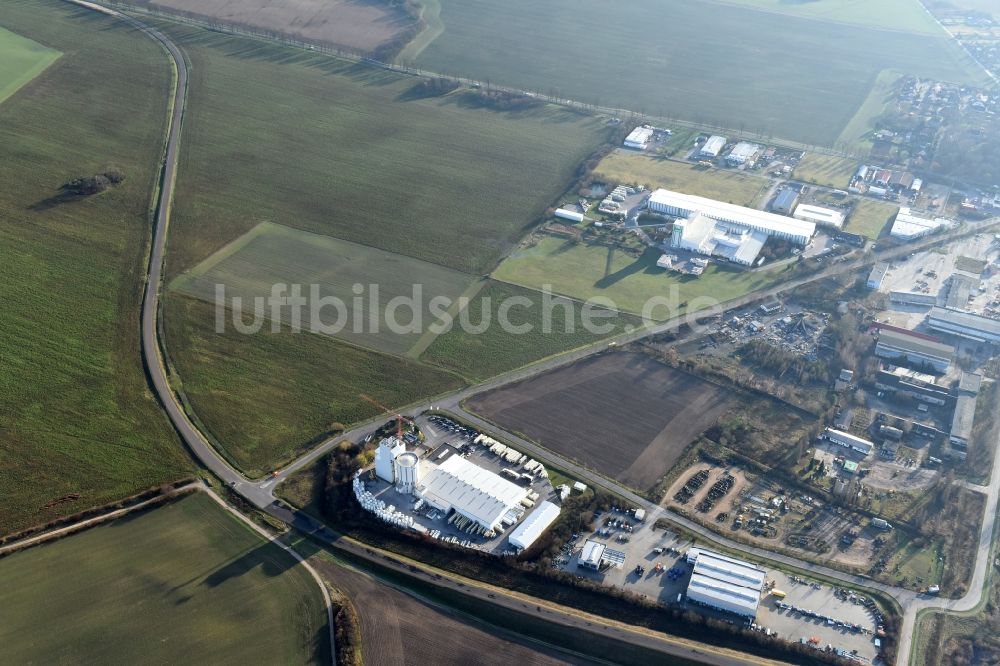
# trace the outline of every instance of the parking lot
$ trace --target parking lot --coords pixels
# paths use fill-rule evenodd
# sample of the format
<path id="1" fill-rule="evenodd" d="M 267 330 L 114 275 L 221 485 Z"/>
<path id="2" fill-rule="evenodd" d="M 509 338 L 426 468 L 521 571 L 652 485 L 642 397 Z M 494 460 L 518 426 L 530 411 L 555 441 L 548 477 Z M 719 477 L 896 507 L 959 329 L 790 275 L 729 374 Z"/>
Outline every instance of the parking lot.
<path id="1" fill-rule="evenodd" d="M 558 565 L 561 570 L 607 585 L 615 586 L 667 604 L 679 604 L 689 609 L 740 622 L 739 619 L 687 602 L 684 597 L 692 570 L 684 555 L 693 543 L 674 534 L 637 521 L 624 514 L 612 512 L 596 517 L 593 532 L 581 535 L 565 548 Z M 781 601 L 770 593 L 762 599 L 756 618 L 756 625 L 790 641 L 803 641 L 824 648 L 829 645 L 868 661 L 874 660 L 878 652 L 875 642 L 879 618 L 871 601 L 862 597 L 774 570 L 767 570 L 768 585 L 786 594 Z M 613 567 L 597 572 L 578 566 L 583 546 L 589 538 L 625 554 L 625 563 L 619 568 Z"/>

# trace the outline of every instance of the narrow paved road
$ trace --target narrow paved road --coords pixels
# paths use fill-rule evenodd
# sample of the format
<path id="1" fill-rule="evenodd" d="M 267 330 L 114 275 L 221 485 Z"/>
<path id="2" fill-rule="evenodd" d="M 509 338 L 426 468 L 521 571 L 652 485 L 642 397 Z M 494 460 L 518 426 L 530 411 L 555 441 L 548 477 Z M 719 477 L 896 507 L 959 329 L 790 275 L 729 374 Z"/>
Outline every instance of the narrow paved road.
<path id="1" fill-rule="evenodd" d="M 170 386 L 158 335 L 162 271 L 177 169 L 177 158 L 187 96 L 188 68 L 182 52 L 167 36 L 133 17 L 84 0 L 68 0 L 78 5 L 116 17 L 147 33 L 167 50 L 176 73 L 159 191 L 155 204 L 155 221 L 147 282 L 144 292 L 141 335 L 143 359 L 155 391 L 178 433 L 201 463 L 250 502 L 289 525 L 335 547 L 383 565 L 396 566 L 410 575 L 423 576 L 436 585 L 454 587 L 488 602 L 507 606 L 570 626 L 643 645 L 664 652 L 722 664 L 765 662 L 752 657 L 721 653 L 708 646 L 691 647 L 661 635 L 653 636 L 603 618 L 575 613 L 534 600 L 521 599 L 513 592 L 474 583 L 459 582 L 413 565 L 403 567 L 392 555 L 384 554 L 338 534 L 307 515 L 274 501 L 274 486 L 291 473 L 318 459 L 343 438 L 360 438 L 372 430 L 370 423 L 323 443 L 281 470 L 276 478 L 251 481 L 229 465 L 190 420 Z M 652 518 L 663 517 L 710 540 L 761 558 L 857 585 L 879 589 L 895 597 L 905 610 L 898 663 L 907 663 L 917 611 L 925 609 L 968 610 L 976 605 L 984 592 L 1000 487 L 1000 445 L 994 463 L 990 485 L 986 489 L 988 500 L 974 577 L 968 594 L 960 600 L 921 599 L 908 590 L 873 583 L 868 580 L 726 540 L 695 523 L 669 513 L 624 488 L 517 436 L 503 432 L 461 409 L 461 401 L 472 394 L 497 387 L 597 354 L 607 347 L 606 342 L 577 350 L 505 375 L 434 402 L 545 461 L 549 461 L 590 482 L 624 496 L 649 510 Z M 777 294 L 814 281 L 870 264 L 872 259 L 860 258 L 831 265 L 823 271 L 788 282 L 778 287 L 724 304 L 722 310 L 738 308 L 770 294 Z M 890 260 L 931 245 L 939 245 L 971 232 L 956 231 L 915 244 L 877 253 L 878 260 Z M 621 345 L 677 328 L 684 318 L 678 318 L 651 328 L 641 329 L 615 339 Z M 430 403 L 408 408 L 414 415 L 430 407 Z M 996 221 L 977 226 L 977 231 L 994 227 Z"/>
<path id="2" fill-rule="evenodd" d="M 172 423 L 183 440 L 202 464 L 246 499 L 289 526 L 333 547 L 440 587 L 450 588 L 487 603 L 503 606 L 527 615 L 533 615 L 565 626 L 641 646 L 669 655 L 681 656 L 720 666 L 735 666 L 779 664 L 773 661 L 692 642 L 684 639 L 646 631 L 604 618 L 563 608 L 507 590 L 472 581 L 464 582 L 414 564 L 403 564 L 397 556 L 379 551 L 338 534 L 310 516 L 276 502 L 272 494 L 274 478 L 251 483 L 225 461 L 190 420 L 170 386 L 158 336 L 158 321 L 163 263 L 177 168 L 177 159 L 187 96 L 188 68 L 182 52 L 172 41 L 159 31 L 128 15 L 84 0 L 67 0 L 74 4 L 118 18 L 141 30 L 163 45 L 170 57 L 176 74 L 159 190 L 155 203 L 155 220 L 148 273 L 143 302 L 141 336 L 143 359 L 155 391 Z M 330 622 L 330 645 L 334 645 L 334 625 Z M 323 589 L 329 613 L 329 598 Z M 319 581 L 310 566 L 309 572 Z"/>

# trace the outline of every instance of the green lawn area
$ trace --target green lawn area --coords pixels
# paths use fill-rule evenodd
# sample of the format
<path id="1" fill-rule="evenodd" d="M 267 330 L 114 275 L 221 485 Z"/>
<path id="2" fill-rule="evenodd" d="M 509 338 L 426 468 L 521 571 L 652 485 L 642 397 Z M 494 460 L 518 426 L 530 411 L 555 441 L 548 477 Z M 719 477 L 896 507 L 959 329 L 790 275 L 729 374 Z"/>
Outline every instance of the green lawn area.
<path id="1" fill-rule="evenodd" d="M 4 661 L 8 663 L 169 663 L 181 656 L 190 663 L 330 663 L 327 617 L 317 583 L 289 554 L 258 536 L 201 492 L 178 502 L 0 559 L 0 576 L 4 581 L 4 597 L 9 609 L 0 628 Z"/>
<path id="2" fill-rule="evenodd" d="M 898 206 L 862 198 L 857 200 L 856 206 L 850 215 L 845 226 L 845 231 L 852 233 L 860 234 L 872 239 L 877 239 L 889 222 L 898 211 Z"/>
<path id="3" fill-rule="evenodd" d="M 113 500 L 189 473 L 193 466 L 149 390 L 139 357 L 139 309 L 149 225 L 148 208 L 162 146 L 170 77 L 169 63 L 158 44 L 121 22 L 56 1 L 4 2 L 0 25 L 64 52 L 63 56 L 30 85 L 0 106 L 0 279 L 0 534 Z M 71 178 L 99 173 L 113 165 L 127 176 L 122 185 L 84 200 L 56 199 L 60 187 Z"/>
<path id="4" fill-rule="evenodd" d="M 299 285 L 304 299 L 299 325 L 305 330 L 324 332 L 357 345 L 399 355 L 406 354 L 436 318 L 429 307 L 431 298 L 458 299 L 474 280 L 468 275 L 442 266 L 378 249 L 271 223 L 262 223 L 197 266 L 174 280 L 170 288 L 213 304 L 217 285 L 226 285 L 226 304 L 239 297 L 247 322 L 251 317 L 253 298 L 267 298 L 275 284 Z M 342 313 L 333 304 L 328 305 L 313 318 L 312 312 L 325 299 L 343 303 Z M 400 307 L 387 312 L 388 303 L 403 297 L 416 305 Z M 279 317 L 281 324 L 291 326 L 292 308 L 282 307 Z M 354 324 L 367 322 L 374 312 L 378 317 L 378 329 L 367 325 L 359 329 Z M 355 308 L 355 285 L 363 286 L 361 308 Z M 377 293 L 378 304 L 371 308 L 371 297 Z M 312 298 L 313 284 L 317 290 L 317 299 Z M 314 325 L 330 328 L 318 331 Z"/>
<path id="5" fill-rule="evenodd" d="M 465 311 L 456 318 L 454 327 L 448 332 L 438 336 L 423 355 L 422 360 L 450 369 L 472 381 L 480 381 L 557 353 L 592 343 L 624 331 L 626 326 L 638 327 L 642 322 L 637 318 L 600 309 L 601 314 L 588 320 L 601 328 L 589 327 L 595 332 L 588 332 L 583 319 L 583 305 L 578 302 L 552 296 L 544 297 L 540 292 L 491 280 L 470 302 Z M 505 307 L 505 316 L 511 327 L 499 325 L 499 309 Z M 481 333 L 471 332 L 479 325 L 486 322 L 491 324 Z M 466 321 L 472 326 L 462 326 Z"/>
<path id="6" fill-rule="evenodd" d="M 706 197 L 739 205 L 751 205 L 759 194 L 771 184 L 765 179 L 734 171 L 729 171 L 663 159 L 624 150 L 617 150 L 602 160 L 595 170 L 595 176 L 606 179 L 612 184 L 635 183 L 648 186 L 652 189 L 662 188 L 684 193 Z"/>
<path id="7" fill-rule="evenodd" d="M 746 0 L 740 6 L 704 0 L 677 1 L 639 0 L 611 5 L 601 0 L 506 0 L 440 0 L 443 30 L 416 58 L 415 65 L 432 71 L 470 76 L 485 81 L 568 97 L 608 107 L 619 106 L 646 114 L 733 128 L 818 145 L 833 145 L 868 95 L 882 69 L 900 69 L 919 76 L 950 81 L 987 84 L 985 75 L 944 31 L 932 29 L 916 7 L 894 0 L 872 10 L 872 4 L 837 0 L 812 3 Z M 883 25 L 887 21 L 898 22 L 904 31 L 886 30 L 861 24 Z M 650 26 L 640 31 L 622 26 Z"/>
<path id="8" fill-rule="evenodd" d="M 345 425 L 376 416 L 382 411 L 360 397 L 365 394 L 386 405 L 397 406 L 462 387 L 463 381 L 453 374 L 414 361 L 358 348 L 323 335 L 290 332 L 287 328 L 276 334 L 267 329 L 254 335 L 241 334 L 228 325 L 222 335 L 216 332 L 213 305 L 171 292 L 166 299 L 164 321 L 167 346 L 184 391 L 198 417 L 223 446 L 232 461 L 249 475 L 261 475 L 291 458 L 315 438 Z"/>
<path id="9" fill-rule="evenodd" d="M 60 52 L 45 46 L 0 27 L 0 104 L 42 72 L 60 56 Z"/>
<path id="10" fill-rule="evenodd" d="M 807 153 L 794 169 L 794 177 L 798 180 L 838 189 L 846 190 L 859 165 L 855 160 L 845 158 L 814 153 Z"/>
<path id="11" fill-rule="evenodd" d="M 165 22 L 160 24 L 189 55 L 193 70 L 168 261 L 171 276 L 193 266 L 264 220 L 367 245 L 479 275 L 491 269 L 572 180 L 580 163 L 608 138 L 610 128 L 602 120 L 550 105 L 524 112 L 502 112 L 477 107 L 466 94 L 414 99 L 415 78 L 303 51 Z"/>
<path id="12" fill-rule="evenodd" d="M 919 585 L 924 587 L 941 583 L 943 568 L 938 559 L 940 554 L 941 548 L 936 540 L 930 540 L 927 544 L 921 547 L 913 542 L 903 544 L 890 560 L 888 564 L 889 570 L 895 580 L 900 583 L 905 580 L 907 586 L 912 586 L 919 581 Z"/>
<path id="13" fill-rule="evenodd" d="M 638 260 L 621 251 L 594 244 L 578 243 L 552 237 L 542 237 L 533 246 L 514 252 L 493 274 L 496 279 L 536 289 L 550 284 L 554 293 L 582 300 L 598 297 L 609 299 L 618 310 L 638 315 L 650 304 L 649 318 L 653 320 L 664 320 L 688 310 L 698 310 L 774 285 L 785 276 L 786 269 L 751 271 L 723 267 L 713 262 L 701 277 L 695 277 L 669 273 L 655 265 L 661 253 L 650 248 Z"/>

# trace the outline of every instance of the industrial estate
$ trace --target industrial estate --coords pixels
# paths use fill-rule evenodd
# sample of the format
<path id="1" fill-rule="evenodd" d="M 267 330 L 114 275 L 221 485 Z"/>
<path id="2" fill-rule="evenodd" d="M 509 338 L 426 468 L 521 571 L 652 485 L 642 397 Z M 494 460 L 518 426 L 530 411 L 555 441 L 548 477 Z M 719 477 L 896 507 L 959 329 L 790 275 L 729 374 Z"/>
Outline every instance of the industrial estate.
<path id="1" fill-rule="evenodd" d="M 773 0 L 641 0 L 621 6 L 582 0 L 568 11 L 549 1 L 421 0 L 317 3 L 11 0 L 0 14 L 0 199 L 2 219 L 0 442 L 4 457 L 0 575 L 12 585 L 0 662 L 138 663 L 175 661 L 370 664 L 993 664 L 1000 660 L 1000 561 L 996 556 L 1000 467 L 1000 10 L 976 0 L 790 3 Z M 619 26 L 674 25 L 670 39 L 625 31 Z"/>

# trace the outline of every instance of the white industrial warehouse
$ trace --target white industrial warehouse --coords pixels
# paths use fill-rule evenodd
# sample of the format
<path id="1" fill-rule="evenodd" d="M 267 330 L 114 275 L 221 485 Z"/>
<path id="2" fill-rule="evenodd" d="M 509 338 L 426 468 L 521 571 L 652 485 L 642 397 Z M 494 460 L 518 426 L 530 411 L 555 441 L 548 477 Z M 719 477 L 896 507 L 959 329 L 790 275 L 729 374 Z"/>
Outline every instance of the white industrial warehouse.
<path id="1" fill-rule="evenodd" d="M 521 550 L 529 548 L 557 519 L 560 514 L 560 507 L 550 502 L 544 501 L 527 516 L 511 533 L 509 539 L 511 546 Z"/>
<path id="2" fill-rule="evenodd" d="M 642 150 L 646 149 L 650 140 L 654 133 L 654 129 L 644 126 L 634 129 L 625 139 L 623 145 L 627 148 Z"/>
<path id="3" fill-rule="evenodd" d="M 874 450 L 875 446 L 873 442 L 842 431 L 831 428 L 826 428 L 822 436 L 822 438 L 840 446 L 851 449 L 867 456 Z"/>
<path id="4" fill-rule="evenodd" d="M 914 240 L 949 227 L 955 223 L 951 220 L 946 218 L 928 218 L 914 214 L 909 207 L 901 207 L 890 230 L 890 235 L 901 240 Z"/>
<path id="5" fill-rule="evenodd" d="M 1000 343 L 1000 321 L 976 314 L 935 307 L 929 312 L 926 321 L 927 326 L 937 331 L 944 332 L 976 341 L 996 343 Z"/>
<path id="6" fill-rule="evenodd" d="M 715 135 L 707 139 L 700 151 L 700 156 L 707 158 L 717 158 L 727 143 L 727 138 L 723 136 Z"/>
<path id="7" fill-rule="evenodd" d="M 538 498 L 538 494 L 466 459 L 456 452 L 439 463 L 419 457 L 416 452 L 406 450 L 406 444 L 397 437 L 387 437 L 381 441 L 376 451 L 374 472 L 379 479 L 394 485 L 396 492 L 418 498 L 416 507 L 426 506 L 451 515 L 449 522 L 456 521 L 465 531 L 492 539 L 507 528 L 516 524 Z M 558 505 L 545 501 L 538 505 L 510 534 L 510 545 L 517 550 L 528 549 L 561 514 Z M 521 464 L 527 457 L 481 435 L 476 442 L 498 455 L 505 454 L 507 462 Z M 500 470 L 516 479 L 542 478 L 548 476 L 540 463 L 529 459 L 524 465 L 525 472 L 520 474 L 509 468 Z M 395 507 L 387 505 L 388 512 L 394 515 Z M 435 461 L 450 452 L 446 449 Z"/>
<path id="8" fill-rule="evenodd" d="M 444 512 L 453 511 L 477 523 L 487 530 L 499 531 L 503 523 L 511 525 L 524 513 L 520 503 L 528 496 L 528 490 L 468 461 L 461 456 L 453 455 L 429 471 L 424 481 L 417 486 L 417 495 L 430 505 Z"/>
<path id="9" fill-rule="evenodd" d="M 720 257 L 741 265 L 752 265 L 769 237 L 781 238 L 801 246 L 806 246 L 815 233 L 816 224 L 784 216 L 695 196 L 659 189 L 652 193 L 647 203 L 650 210 L 678 218 L 675 222 L 671 239 L 671 247 L 704 255 Z"/>
<path id="10" fill-rule="evenodd" d="M 821 225 L 832 227 L 839 230 L 844 226 L 845 218 L 843 214 L 835 210 L 808 204 L 799 204 L 794 211 L 794 217 L 797 219 Z"/>
<path id="11" fill-rule="evenodd" d="M 752 620 L 756 615 L 766 578 L 766 572 L 754 564 L 698 548 L 691 548 L 687 554 L 687 561 L 695 565 L 687 590 L 688 600 L 719 610 L 739 615 Z"/>

